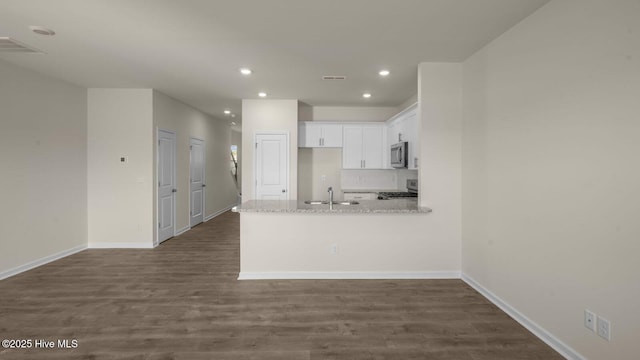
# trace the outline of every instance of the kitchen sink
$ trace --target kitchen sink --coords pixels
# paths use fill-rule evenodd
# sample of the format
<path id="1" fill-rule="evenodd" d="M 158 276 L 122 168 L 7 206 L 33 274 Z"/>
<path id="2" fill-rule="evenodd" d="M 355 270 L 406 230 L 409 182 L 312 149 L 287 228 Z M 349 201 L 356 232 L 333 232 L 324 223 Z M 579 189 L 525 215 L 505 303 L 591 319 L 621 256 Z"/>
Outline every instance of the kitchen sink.
<path id="1" fill-rule="evenodd" d="M 331 204 L 336 205 L 357 205 L 360 203 L 356 201 L 335 201 Z M 306 201 L 303 203 L 307 204 L 312 205 L 327 205 L 330 203 L 327 201 Z"/>
<path id="2" fill-rule="evenodd" d="M 334 201 L 333 204 L 336 205 L 357 205 L 360 203 L 356 201 Z"/>

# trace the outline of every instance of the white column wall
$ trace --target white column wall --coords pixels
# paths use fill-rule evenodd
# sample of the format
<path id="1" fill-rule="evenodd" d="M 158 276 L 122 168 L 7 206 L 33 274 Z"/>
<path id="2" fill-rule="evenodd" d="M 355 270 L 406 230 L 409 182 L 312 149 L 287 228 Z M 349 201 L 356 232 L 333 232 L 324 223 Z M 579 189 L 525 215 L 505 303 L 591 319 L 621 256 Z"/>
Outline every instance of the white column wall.
<path id="1" fill-rule="evenodd" d="M 88 89 L 88 247 L 153 247 L 154 222 L 153 195 L 153 168 L 152 89 Z M 119 161 L 122 156 L 127 158 L 126 162 Z"/>

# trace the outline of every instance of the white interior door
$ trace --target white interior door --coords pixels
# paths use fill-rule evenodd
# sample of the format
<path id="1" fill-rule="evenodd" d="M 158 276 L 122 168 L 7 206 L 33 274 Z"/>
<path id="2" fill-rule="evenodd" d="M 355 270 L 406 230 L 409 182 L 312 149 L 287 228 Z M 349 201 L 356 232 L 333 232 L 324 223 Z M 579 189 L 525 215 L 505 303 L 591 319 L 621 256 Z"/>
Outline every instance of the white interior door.
<path id="1" fill-rule="evenodd" d="M 261 200 L 289 200 L 288 176 L 289 170 L 289 153 L 288 134 L 256 134 L 256 199 Z"/>
<path id="2" fill-rule="evenodd" d="M 205 163 L 204 154 L 205 152 L 204 141 L 196 138 L 191 138 L 190 141 L 190 226 L 192 227 L 203 222 L 204 220 L 204 209 L 205 183 Z"/>
<path id="3" fill-rule="evenodd" d="M 157 167 L 158 191 L 157 201 L 158 229 L 158 237 L 157 242 L 159 243 L 168 239 L 175 235 L 175 194 L 176 190 L 175 169 L 175 147 L 176 139 L 174 133 L 162 130 L 158 130 Z"/>

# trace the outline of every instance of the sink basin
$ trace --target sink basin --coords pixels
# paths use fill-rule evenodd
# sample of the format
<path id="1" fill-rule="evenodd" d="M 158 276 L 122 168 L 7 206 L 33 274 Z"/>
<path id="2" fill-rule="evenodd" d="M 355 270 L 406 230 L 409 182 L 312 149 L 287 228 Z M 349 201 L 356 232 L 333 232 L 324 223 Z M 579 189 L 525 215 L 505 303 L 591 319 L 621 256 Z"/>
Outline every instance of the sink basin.
<path id="1" fill-rule="evenodd" d="M 335 201 L 334 200 L 333 205 L 357 205 L 360 203 L 356 201 Z M 307 204 L 312 205 L 327 205 L 330 203 L 327 201 L 306 201 L 303 203 Z"/>
<path id="2" fill-rule="evenodd" d="M 333 204 L 336 205 L 357 205 L 360 203 L 356 201 L 334 201 Z"/>

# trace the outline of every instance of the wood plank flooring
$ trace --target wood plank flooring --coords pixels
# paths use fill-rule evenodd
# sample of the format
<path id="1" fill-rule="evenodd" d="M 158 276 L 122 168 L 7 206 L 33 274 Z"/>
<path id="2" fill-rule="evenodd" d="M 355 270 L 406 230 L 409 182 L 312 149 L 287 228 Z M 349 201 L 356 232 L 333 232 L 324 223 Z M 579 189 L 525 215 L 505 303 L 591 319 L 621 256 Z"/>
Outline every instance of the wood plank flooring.
<path id="1" fill-rule="evenodd" d="M 74 349 L 0 349 L 0 359 L 139 359 L 143 360 L 256 359 L 277 360 L 298 359 L 454 359 L 458 360 L 503 359 L 563 359 L 558 354 L 460 280 L 324 280 L 236 281 L 239 270 L 239 215 L 228 212 L 154 249 L 87 250 L 0 282 L 0 339 L 42 339 L 52 341 L 60 339 L 77 339 L 79 345 Z"/>

